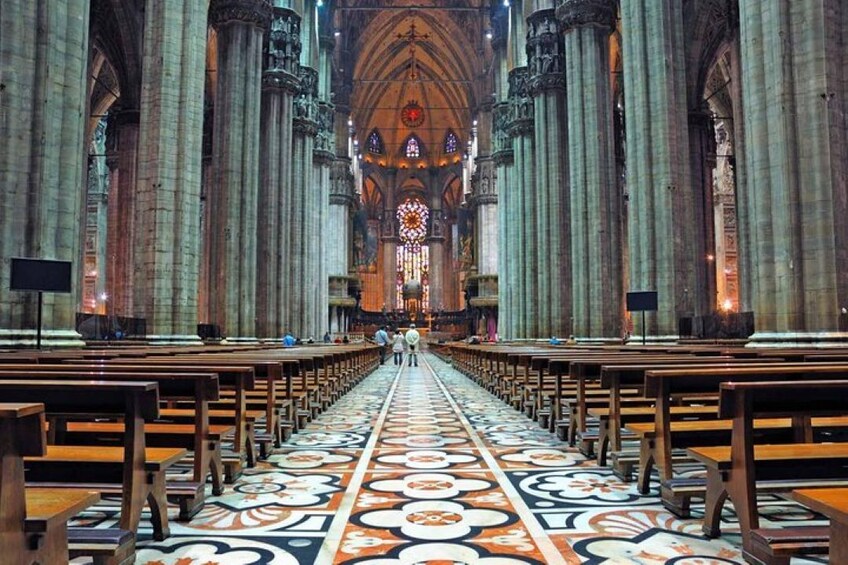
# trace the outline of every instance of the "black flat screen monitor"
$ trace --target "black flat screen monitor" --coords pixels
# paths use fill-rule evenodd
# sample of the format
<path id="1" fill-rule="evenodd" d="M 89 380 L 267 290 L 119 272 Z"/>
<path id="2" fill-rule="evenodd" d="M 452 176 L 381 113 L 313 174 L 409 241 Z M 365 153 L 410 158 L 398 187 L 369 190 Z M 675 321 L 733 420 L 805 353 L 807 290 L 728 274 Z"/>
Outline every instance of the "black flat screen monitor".
<path id="1" fill-rule="evenodd" d="M 626 298 L 627 310 L 631 312 L 638 311 L 654 311 L 658 310 L 658 302 L 657 291 L 638 291 L 634 292 L 628 292 Z"/>
<path id="2" fill-rule="evenodd" d="M 63 293 L 72 293 L 72 263 L 68 261 L 51 260 L 24 258 L 11 258 L 10 290 L 17 291 L 33 291 Z"/>

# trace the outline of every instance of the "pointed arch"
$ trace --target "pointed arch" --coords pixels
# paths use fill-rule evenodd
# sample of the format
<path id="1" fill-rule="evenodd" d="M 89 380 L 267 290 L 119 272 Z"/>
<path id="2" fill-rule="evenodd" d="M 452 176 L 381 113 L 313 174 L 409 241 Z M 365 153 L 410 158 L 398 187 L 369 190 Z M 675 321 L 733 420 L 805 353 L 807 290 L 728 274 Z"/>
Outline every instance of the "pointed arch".
<path id="1" fill-rule="evenodd" d="M 459 139 L 453 129 L 449 129 L 446 133 L 443 144 L 443 152 L 446 154 L 454 154 L 458 153 L 459 149 Z"/>
<path id="2" fill-rule="evenodd" d="M 406 158 L 415 159 L 423 158 L 425 154 L 425 150 L 422 140 L 415 134 L 410 134 L 405 140 L 402 146 L 402 153 Z"/>
<path id="3" fill-rule="evenodd" d="M 377 155 L 383 155 L 385 151 L 383 139 L 378 128 L 373 128 L 366 141 L 366 148 L 369 153 Z"/>

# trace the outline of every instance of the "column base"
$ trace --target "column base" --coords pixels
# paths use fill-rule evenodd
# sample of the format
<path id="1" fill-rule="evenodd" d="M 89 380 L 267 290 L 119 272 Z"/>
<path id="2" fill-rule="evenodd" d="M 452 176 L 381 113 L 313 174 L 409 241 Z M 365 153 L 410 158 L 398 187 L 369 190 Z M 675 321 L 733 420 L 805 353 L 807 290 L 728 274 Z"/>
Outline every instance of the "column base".
<path id="1" fill-rule="evenodd" d="M 665 345 L 672 344 L 677 344 L 680 338 L 680 335 L 649 335 L 645 337 L 645 344 L 652 345 L 661 344 Z M 630 345 L 642 345 L 643 340 L 641 335 L 631 335 L 625 344 Z"/>
<path id="2" fill-rule="evenodd" d="M 201 345 L 204 343 L 198 335 L 147 335 L 145 338 L 149 345 Z"/>
<path id="3" fill-rule="evenodd" d="M 73 330 L 42 330 L 42 348 L 75 347 L 84 347 L 86 344 L 79 333 Z M 36 348 L 36 330 L 0 329 L 0 347 L 15 347 Z"/>
<path id="4" fill-rule="evenodd" d="M 792 347 L 845 347 L 848 343 L 848 332 L 756 332 L 750 338 L 746 347 L 781 347 L 785 348 Z"/>
<path id="5" fill-rule="evenodd" d="M 259 339 L 255 337 L 228 337 L 221 341 L 222 345 L 232 344 L 236 345 L 241 344 L 255 344 L 259 343 Z"/>

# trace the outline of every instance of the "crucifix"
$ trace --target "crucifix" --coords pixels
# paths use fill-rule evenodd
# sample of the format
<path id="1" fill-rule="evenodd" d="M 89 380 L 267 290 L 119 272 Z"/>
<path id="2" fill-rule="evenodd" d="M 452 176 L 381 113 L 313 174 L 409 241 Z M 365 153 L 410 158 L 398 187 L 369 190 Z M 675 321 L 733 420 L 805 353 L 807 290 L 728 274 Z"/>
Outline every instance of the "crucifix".
<path id="1" fill-rule="evenodd" d="M 409 45 L 409 50 L 411 61 L 409 74 L 408 76 L 410 80 L 415 80 L 418 78 L 416 54 L 417 42 L 421 40 L 426 40 L 430 38 L 430 33 L 420 34 L 416 32 L 416 24 L 413 15 L 413 19 L 409 31 L 405 33 L 397 34 L 397 38 L 406 41 Z"/>

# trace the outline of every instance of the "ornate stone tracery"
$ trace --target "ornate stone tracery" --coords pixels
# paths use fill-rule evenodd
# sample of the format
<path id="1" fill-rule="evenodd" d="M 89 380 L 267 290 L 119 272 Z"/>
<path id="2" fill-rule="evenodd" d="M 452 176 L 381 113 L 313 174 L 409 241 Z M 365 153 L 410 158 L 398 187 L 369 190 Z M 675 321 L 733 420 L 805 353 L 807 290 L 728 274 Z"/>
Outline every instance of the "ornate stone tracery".
<path id="1" fill-rule="evenodd" d="M 215 27 L 234 22 L 253 24 L 264 29 L 268 27 L 272 14 L 272 5 L 270 0 L 212 0 L 209 15 L 210 24 Z"/>
<path id="2" fill-rule="evenodd" d="M 616 15 L 616 6 L 614 0 L 563 0 L 556 10 L 556 16 L 560 23 L 561 30 L 565 33 L 577 27 L 584 26 L 591 26 L 606 27 L 611 31 L 615 29 Z"/>

